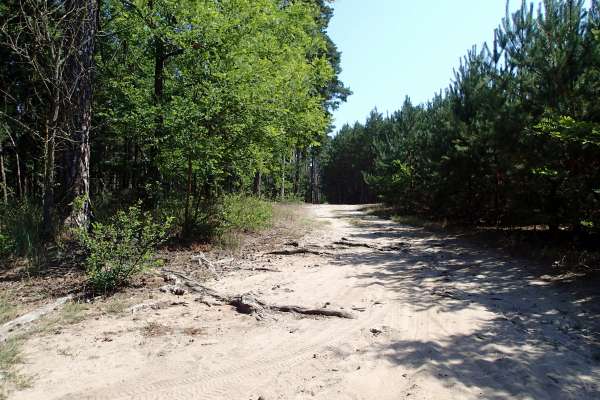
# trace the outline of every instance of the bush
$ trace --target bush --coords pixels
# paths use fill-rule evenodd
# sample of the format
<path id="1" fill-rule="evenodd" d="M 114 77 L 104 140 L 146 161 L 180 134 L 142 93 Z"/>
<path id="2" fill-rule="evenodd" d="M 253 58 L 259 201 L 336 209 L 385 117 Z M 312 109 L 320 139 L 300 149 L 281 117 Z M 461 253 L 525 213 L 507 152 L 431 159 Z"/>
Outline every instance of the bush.
<path id="1" fill-rule="evenodd" d="M 213 216 L 209 218 L 212 234 L 212 239 L 215 239 L 220 245 L 230 249 L 239 249 L 243 241 L 242 234 L 257 232 L 272 225 L 273 215 L 273 208 L 272 204 L 259 198 L 238 194 L 236 195 L 228 195 L 222 198 L 215 209 L 209 215 Z"/>
<path id="2" fill-rule="evenodd" d="M 28 202 L 21 203 L 15 203 L 4 206 L 0 206 L 0 257 L 4 257 L 11 255 L 26 257 L 30 257 L 34 256 L 42 245 L 42 215 L 40 207 Z"/>
<path id="3" fill-rule="evenodd" d="M 224 233 L 229 232 L 257 232 L 270 226 L 272 222 L 273 214 L 273 209 L 272 204 L 259 198 L 242 195 L 227 195 L 223 200 L 220 216 L 220 231 Z"/>
<path id="4" fill-rule="evenodd" d="M 90 232 L 83 230 L 78 233 L 79 241 L 87 251 L 86 270 L 89 285 L 96 292 L 102 293 L 114 290 L 129 283 L 133 277 L 148 269 L 159 265 L 154 256 L 156 247 L 167 238 L 167 233 L 172 222 L 172 218 L 167 218 L 165 222 L 161 224 L 155 223 L 150 213 L 141 212 L 139 205 L 130 207 L 127 211 L 118 211 L 106 224 L 94 223 Z"/>
<path id="5" fill-rule="evenodd" d="M 0 231 L 0 257 L 3 257 L 8 255 L 12 253 L 13 252 L 14 244 L 12 240 L 9 236 L 5 234 Z"/>

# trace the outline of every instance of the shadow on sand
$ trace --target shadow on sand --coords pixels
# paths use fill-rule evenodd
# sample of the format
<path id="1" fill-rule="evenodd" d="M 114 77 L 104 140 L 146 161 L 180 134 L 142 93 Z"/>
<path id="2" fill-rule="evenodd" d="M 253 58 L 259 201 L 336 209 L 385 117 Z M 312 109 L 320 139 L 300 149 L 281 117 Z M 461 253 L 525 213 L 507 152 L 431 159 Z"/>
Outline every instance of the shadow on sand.
<path id="1" fill-rule="evenodd" d="M 600 399 L 600 286 L 597 282 L 575 279 L 553 280 L 545 267 L 509 257 L 489 249 L 483 249 L 457 236 L 430 232 L 425 229 L 396 224 L 357 212 L 339 211 L 337 217 L 354 219 L 361 231 L 348 239 L 392 243 L 404 250 L 391 252 L 371 250 L 341 254 L 334 262 L 341 266 L 350 264 L 379 267 L 357 275 L 361 286 L 379 284 L 395 291 L 399 300 L 420 311 L 453 312 L 473 307 L 481 307 L 497 316 L 468 335 L 452 335 L 436 341 L 396 341 L 375 345 L 370 351 L 398 365 L 418 368 L 426 365 L 427 371 L 438 376 L 448 385 L 459 384 L 483 389 L 482 398 L 490 399 Z"/>

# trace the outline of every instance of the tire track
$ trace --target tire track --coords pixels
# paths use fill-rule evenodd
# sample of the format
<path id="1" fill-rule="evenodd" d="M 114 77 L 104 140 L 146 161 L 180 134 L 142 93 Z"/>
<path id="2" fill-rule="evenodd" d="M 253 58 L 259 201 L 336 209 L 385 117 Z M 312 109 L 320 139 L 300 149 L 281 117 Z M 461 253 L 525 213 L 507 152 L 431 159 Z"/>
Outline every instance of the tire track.
<path id="1" fill-rule="evenodd" d="M 266 347 L 262 355 L 250 354 L 251 359 L 220 362 L 218 369 L 208 372 L 193 373 L 176 371 L 184 376 L 173 378 L 165 378 L 159 373 L 137 377 L 134 381 L 96 389 L 91 394 L 89 390 L 70 393 L 56 400 L 147 400 L 171 398 L 176 399 L 201 399 L 206 400 L 230 398 L 246 398 L 249 393 L 264 385 L 264 376 L 273 379 L 282 371 L 288 371 L 301 364 L 310 360 L 318 350 L 344 342 L 352 336 L 360 333 L 361 329 L 372 327 L 375 322 L 382 321 L 386 313 L 390 311 L 388 307 L 373 307 L 366 313 L 358 315 L 358 319 L 350 321 L 332 320 L 316 320 L 314 324 L 328 324 L 326 329 L 315 326 L 318 331 L 316 335 L 311 332 L 307 332 L 291 341 L 289 337 L 281 337 L 274 346 Z M 329 280 L 338 283 L 333 287 L 329 286 L 328 297 L 339 303 L 346 302 L 352 303 L 357 294 L 368 289 L 359 290 L 351 283 L 355 280 L 348 278 L 349 270 L 333 269 L 326 274 Z M 249 342 L 245 340 L 244 347 L 260 341 L 260 336 Z M 321 258 L 321 263 L 326 263 L 327 259 Z M 207 354 L 206 358 L 218 359 Z M 272 340 L 266 333 L 265 338 Z"/>

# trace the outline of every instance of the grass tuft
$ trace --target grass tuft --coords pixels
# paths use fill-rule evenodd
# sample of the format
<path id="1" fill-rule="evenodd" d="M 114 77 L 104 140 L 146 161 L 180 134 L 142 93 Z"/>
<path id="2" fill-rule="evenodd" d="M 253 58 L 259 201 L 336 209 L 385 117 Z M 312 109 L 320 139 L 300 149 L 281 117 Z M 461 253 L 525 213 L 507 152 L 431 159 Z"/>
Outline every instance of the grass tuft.
<path id="1" fill-rule="evenodd" d="M 86 305 L 80 302 L 67 302 L 62 309 L 60 313 L 59 319 L 62 323 L 67 324 L 75 324 L 80 322 L 85 319 L 85 311 L 89 310 Z"/>
<path id="2" fill-rule="evenodd" d="M 12 304 L 8 300 L 5 296 L 0 296 L 0 325 L 5 323 L 13 319 L 17 316 L 17 308 Z"/>
<path id="3" fill-rule="evenodd" d="M 143 337 L 157 337 L 166 335 L 172 332 L 171 328 L 165 325 L 155 322 L 147 322 L 141 329 Z"/>
<path id="4" fill-rule="evenodd" d="M 127 309 L 130 305 L 128 301 L 116 299 L 113 299 L 105 305 L 104 304 L 103 310 L 105 313 L 115 315 L 119 315 L 125 313 Z"/>
<path id="5" fill-rule="evenodd" d="M 12 338 L 0 344 L 0 400 L 7 399 L 10 391 L 15 389 L 20 390 L 30 387 L 32 383 L 31 377 L 23 375 L 17 370 L 17 365 L 22 362 L 21 354 L 22 346 L 22 338 Z"/>

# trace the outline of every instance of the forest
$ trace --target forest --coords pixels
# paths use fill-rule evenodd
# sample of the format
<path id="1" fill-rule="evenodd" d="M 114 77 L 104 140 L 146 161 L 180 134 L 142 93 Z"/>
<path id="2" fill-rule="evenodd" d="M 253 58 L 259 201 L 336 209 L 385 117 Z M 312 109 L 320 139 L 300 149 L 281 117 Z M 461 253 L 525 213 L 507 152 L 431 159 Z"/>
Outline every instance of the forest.
<path id="1" fill-rule="evenodd" d="M 326 32 L 333 9 L 326 0 L 275 1 L 271 0 L 182 1 L 160 0 L 45 1 L 39 0 L 6 0 L 0 6 L 0 165 L 1 173 L 0 252 L 24 255 L 74 229 L 88 229 L 91 223 L 104 220 L 132 205 L 152 213 L 155 219 L 173 218 L 173 235 L 178 237 L 209 236 L 218 224 L 218 209 L 229 195 L 252 195 L 269 199 L 320 201 L 318 159 L 324 140 L 331 127 L 331 112 L 351 93 L 339 80 L 340 54 Z"/>
<path id="2" fill-rule="evenodd" d="M 92 255 L 124 242 L 128 252 L 167 240 L 215 240 L 228 226 L 261 225 L 261 218 L 243 213 L 269 214 L 263 202 L 276 200 L 359 204 L 381 202 L 393 207 L 400 213 L 476 225 L 501 227 L 546 226 L 550 231 L 597 232 L 600 225 L 600 111 L 597 100 L 600 89 L 600 6 L 594 0 L 588 8 L 583 0 L 546 0 L 537 5 L 524 1 L 514 13 L 507 9 L 490 43 L 470 49 L 455 70 L 450 85 L 423 104 L 413 104 L 408 96 L 398 111 L 386 116 L 374 109 L 365 122 L 342 126 L 335 135 L 332 114 L 352 93 L 340 80 L 341 54 L 326 32 L 334 10 L 328 0 L 275 1 L 271 0 L 137 0 L 69 1 L 7 0 L 0 5 L 0 252 L 6 260 L 21 257 L 44 260 L 55 245 L 64 250 L 74 239 Z M 117 232 L 132 225 L 128 242 Z"/>
<path id="3" fill-rule="evenodd" d="M 600 226 L 600 112 L 598 101 L 600 90 L 600 6 L 595 0 L 588 9 L 582 0 L 547 0 L 537 7 L 525 1 L 515 13 L 508 12 L 494 32 L 494 41 L 469 50 L 454 73 L 450 86 L 436 94 L 425 104 L 414 104 L 407 97 L 400 109 L 386 116 L 374 109 L 364 123 L 343 126 L 327 146 L 323 175 L 324 190 L 328 200 L 337 203 L 362 203 L 383 201 L 394 206 L 402 213 L 490 226 L 547 226 L 551 230 L 597 231 Z"/>
<path id="4" fill-rule="evenodd" d="M 331 0 L 0 0 L 0 400 L 198 399 L 221 400 L 324 399 L 600 400 L 600 21 L 600 0 L 504 0 L 491 1 Z M 495 20 L 486 36 L 494 40 L 473 47 L 447 71 L 449 86 L 416 103 L 394 79 L 428 92 L 425 84 L 439 81 L 421 65 L 443 56 L 428 48 L 432 38 L 457 56 L 478 40 L 489 16 Z M 378 105 L 393 97 L 395 112 L 372 110 L 363 123 L 334 125 L 366 86 L 379 87 Z M 447 30 L 478 22 L 467 29 L 467 44 Z M 418 76 L 399 76 L 408 64 L 416 66 Z"/>

